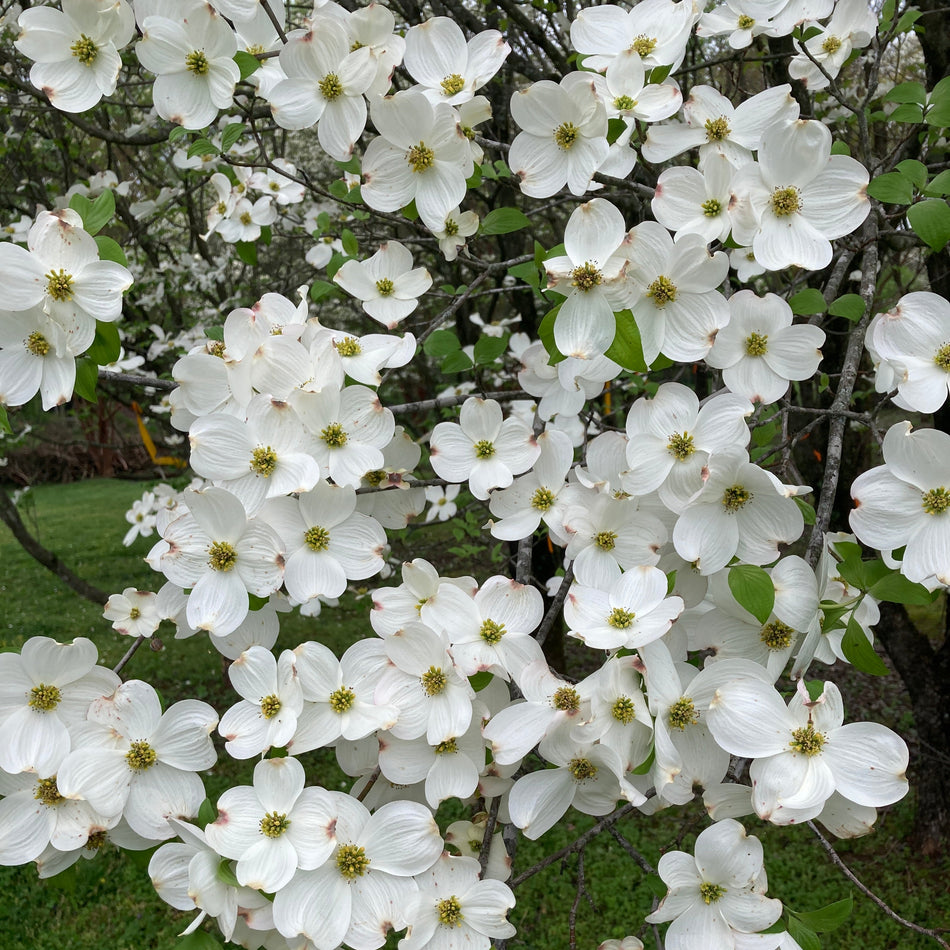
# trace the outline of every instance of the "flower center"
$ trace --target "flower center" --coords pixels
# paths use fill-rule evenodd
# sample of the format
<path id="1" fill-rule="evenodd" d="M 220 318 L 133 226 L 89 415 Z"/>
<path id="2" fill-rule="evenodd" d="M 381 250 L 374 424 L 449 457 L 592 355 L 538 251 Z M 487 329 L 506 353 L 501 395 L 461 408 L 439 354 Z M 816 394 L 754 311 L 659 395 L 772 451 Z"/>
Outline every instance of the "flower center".
<path id="1" fill-rule="evenodd" d="M 210 355 L 223 359 L 225 354 L 225 345 L 223 341 L 212 341 L 207 344 L 207 350 Z"/>
<path id="2" fill-rule="evenodd" d="M 947 372 L 950 372 L 950 341 L 941 347 L 936 353 L 934 357 L 934 363 L 940 368 Z"/>
<path id="3" fill-rule="evenodd" d="M 45 357 L 49 352 L 51 347 L 45 336 L 38 331 L 32 331 L 24 342 L 25 348 L 33 355 L 37 357 Z"/>
<path id="4" fill-rule="evenodd" d="M 382 278 L 376 281 L 377 292 L 384 297 L 388 297 L 394 293 L 394 284 L 392 280 L 388 278 Z"/>
<path id="5" fill-rule="evenodd" d="M 186 68 L 196 76 L 203 76 L 207 74 L 210 68 L 208 60 L 203 51 L 195 50 L 188 54 L 185 59 Z"/>
<path id="6" fill-rule="evenodd" d="M 578 757 L 569 761 L 568 769 L 575 781 L 582 782 L 596 778 L 598 769 L 589 759 Z"/>
<path id="7" fill-rule="evenodd" d="M 61 269 L 57 271 L 52 270 L 45 275 L 47 282 L 47 286 L 46 291 L 48 295 L 58 302 L 73 300 L 73 293 L 72 289 L 73 277 Z"/>
<path id="8" fill-rule="evenodd" d="M 682 731 L 688 726 L 698 723 L 699 719 L 693 700 L 689 697 L 683 696 L 671 704 L 669 711 L 669 723 L 671 727 L 678 729 Z"/>
<path id="9" fill-rule="evenodd" d="M 341 357 L 348 358 L 360 355 L 362 351 L 362 347 L 356 338 L 352 337 L 348 337 L 334 342 L 334 345 Z"/>
<path id="10" fill-rule="evenodd" d="M 675 302 L 677 295 L 677 288 L 669 278 L 661 274 L 650 284 L 647 290 L 647 294 L 654 300 L 656 306 L 661 307 L 670 302 Z"/>
<path id="11" fill-rule="evenodd" d="M 751 493 L 741 485 L 735 485 L 725 489 L 722 499 L 722 504 L 725 509 L 730 512 L 736 512 L 743 508 L 752 497 Z"/>
<path id="12" fill-rule="evenodd" d="M 366 855 L 363 847 L 356 845 L 341 845 L 338 849 L 336 860 L 337 867 L 343 877 L 352 880 L 365 874 L 369 866 L 370 862 Z"/>
<path id="13" fill-rule="evenodd" d="M 680 433 L 675 433 L 670 436 L 667 447 L 668 452 L 679 462 L 685 461 L 688 458 L 695 452 L 694 441 L 693 437 L 686 432 Z"/>
<path id="14" fill-rule="evenodd" d="M 574 712 L 578 710 L 580 705 L 580 697 L 577 691 L 573 687 L 567 686 L 557 688 L 552 697 L 552 703 L 555 709 L 568 712 Z"/>
<path id="15" fill-rule="evenodd" d="M 141 615 L 141 610 L 137 607 L 131 607 L 129 614 L 129 618 L 132 620 L 137 620 Z"/>
<path id="16" fill-rule="evenodd" d="M 842 41 L 837 36 L 831 35 L 826 38 L 822 44 L 822 50 L 829 55 L 836 53 L 842 47 Z"/>
<path id="17" fill-rule="evenodd" d="M 755 25 L 755 20 L 747 15 L 743 14 L 738 17 L 737 24 L 738 29 L 743 30 L 751 29 Z"/>
<path id="18" fill-rule="evenodd" d="M 438 668 L 433 665 L 421 676 L 421 684 L 427 696 L 431 697 L 441 694 L 445 689 L 447 685 L 447 678 L 441 668 Z"/>
<path id="19" fill-rule="evenodd" d="M 233 568 L 237 560 L 238 555 L 234 547 L 227 542 L 213 542 L 209 549 L 208 566 L 215 571 L 228 572 Z"/>
<path id="20" fill-rule="evenodd" d="M 766 624 L 762 628 L 760 636 L 761 641 L 771 650 L 783 650 L 789 647 L 792 642 L 794 633 L 792 628 L 780 621 L 776 620 Z"/>
<path id="21" fill-rule="evenodd" d="M 278 838 L 287 831 L 291 822 L 285 814 L 280 814 L 275 811 L 268 813 L 261 819 L 259 828 L 261 833 L 265 836 L 271 838 Z"/>
<path id="22" fill-rule="evenodd" d="M 453 927 L 461 927 L 461 923 L 464 917 L 461 911 L 461 906 L 457 897 L 454 895 L 436 902 L 436 907 L 438 914 L 439 922 L 443 925 Z"/>
<path id="23" fill-rule="evenodd" d="M 320 437 L 329 448 L 334 449 L 341 448 L 347 443 L 348 437 L 346 432 L 340 423 L 334 422 L 325 427 L 321 432 Z"/>
<path id="24" fill-rule="evenodd" d="M 459 224 L 453 219 L 446 219 L 444 227 L 444 231 L 447 236 L 454 236 L 458 234 L 459 230 Z"/>
<path id="25" fill-rule="evenodd" d="M 99 830 L 90 834 L 84 847 L 87 851 L 98 851 L 104 846 L 107 840 L 107 832 L 104 830 Z"/>
<path id="26" fill-rule="evenodd" d="M 253 472 L 266 478 L 273 474 L 277 464 L 277 453 L 269 446 L 265 447 L 256 447 L 252 453 L 250 467 Z"/>
<path id="27" fill-rule="evenodd" d="M 628 95 L 622 95 L 615 98 L 613 105 L 617 111 L 627 111 L 631 110 L 636 106 L 637 102 Z"/>
<path id="28" fill-rule="evenodd" d="M 130 768 L 137 771 L 145 771 L 154 765 L 157 760 L 157 754 L 153 748 L 145 741 L 135 741 L 131 743 L 130 748 L 125 757 Z"/>
<path id="29" fill-rule="evenodd" d="M 406 158 L 407 162 L 414 173 L 422 173 L 426 171 L 434 165 L 434 152 L 421 141 L 419 144 L 411 147 L 408 151 Z"/>
<path id="30" fill-rule="evenodd" d="M 304 534 L 304 540 L 306 545 L 312 550 L 317 552 L 327 550 L 330 539 L 330 534 L 328 530 L 321 526 L 311 526 Z"/>
<path id="31" fill-rule="evenodd" d="M 495 448 L 492 442 L 488 440 L 480 440 L 474 444 L 474 451 L 477 459 L 485 460 L 493 457 L 495 453 Z"/>
<path id="32" fill-rule="evenodd" d="M 930 515 L 941 514 L 950 506 L 950 493 L 945 487 L 939 487 L 922 494 L 922 508 Z"/>
<path id="33" fill-rule="evenodd" d="M 799 190 L 793 186 L 783 188 L 776 188 L 773 192 L 770 200 L 773 213 L 778 217 L 783 217 L 788 216 L 801 210 L 801 198 Z"/>
<path id="34" fill-rule="evenodd" d="M 792 734 L 793 738 L 789 744 L 792 749 L 807 756 L 813 756 L 820 753 L 826 738 L 822 733 L 816 731 L 810 722 L 807 726 L 797 729 Z"/>
<path id="35" fill-rule="evenodd" d="M 329 705 L 334 712 L 341 715 L 351 709 L 356 699 L 355 693 L 348 687 L 342 686 L 329 695 Z"/>
<path id="36" fill-rule="evenodd" d="M 716 142 L 724 140 L 731 132 L 726 116 L 721 116 L 715 119 L 707 119 L 704 125 L 708 142 Z"/>
<path id="37" fill-rule="evenodd" d="M 263 697 L 260 701 L 261 713 L 265 719 L 271 719 L 278 714 L 282 707 L 282 703 L 278 696 L 273 694 Z"/>
<path id="38" fill-rule="evenodd" d="M 74 42 L 70 48 L 72 55 L 76 57 L 83 66 L 91 66 L 97 58 L 99 50 L 97 44 L 85 34 L 81 34 L 79 39 Z"/>
<path id="39" fill-rule="evenodd" d="M 449 97 L 455 95 L 463 90 L 465 86 L 465 79 L 456 72 L 445 77 L 440 83 L 444 96 Z"/>
<path id="40" fill-rule="evenodd" d="M 434 748 L 437 755 L 452 754 L 457 754 L 458 750 L 457 746 L 457 742 L 455 738 L 451 738 L 437 744 Z"/>
<path id="41" fill-rule="evenodd" d="M 61 701 L 61 693 L 58 687 L 41 683 L 31 689 L 31 697 L 28 704 L 33 710 L 46 712 L 55 709 Z"/>
<path id="42" fill-rule="evenodd" d="M 634 612 L 626 610 L 622 608 L 613 608 L 607 619 L 607 623 L 612 627 L 619 629 L 625 629 L 631 626 L 636 616 Z"/>
<path id="43" fill-rule="evenodd" d="M 587 292 L 602 283 L 603 277 L 601 271 L 592 263 L 588 261 L 582 265 L 575 268 L 572 272 L 572 285 L 583 292 Z"/>
<path id="44" fill-rule="evenodd" d="M 700 883 L 700 894 L 703 900 L 707 905 L 711 903 L 719 901 L 726 893 L 726 888 L 721 885 L 706 882 Z"/>
<path id="45" fill-rule="evenodd" d="M 595 544 L 604 551 L 610 551 L 614 549 L 617 537 L 616 532 L 606 531 L 602 531 L 594 535 L 593 539 Z"/>
<path id="46" fill-rule="evenodd" d="M 39 801 L 43 804 L 51 807 L 57 805 L 64 800 L 58 789 L 55 776 L 50 778 L 40 779 L 37 781 L 34 799 Z"/>
<path id="47" fill-rule="evenodd" d="M 719 200 L 714 198 L 706 201 L 701 204 L 701 208 L 705 217 L 716 217 L 720 215 L 722 211 L 722 206 Z"/>
<path id="48" fill-rule="evenodd" d="M 745 342 L 745 349 L 748 356 L 755 357 L 759 357 L 764 355 L 767 351 L 768 335 L 752 332 L 747 338 Z"/>
<path id="49" fill-rule="evenodd" d="M 563 123 L 554 130 L 554 138 L 556 143 L 561 149 L 568 150 L 575 144 L 579 135 L 579 131 L 573 123 L 569 122 Z"/>
<path id="50" fill-rule="evenodd" d="M 657 44 L 657 38 L 651 37 L 641 34 L 634 39 L 630 49 L 642 57 L 646 56 L 653 52 Z"/>
<path id="51" fill-rule="evenodd" d="M 332 102 L 339 98 L 343 93 L 343 86 L 341 81 L 337 75 L 333 73 L 329 73 L 318 84 L 321 93 L 327 101 Z"/>
<path id="52" fill-rule="evenodd" d="M 545 487 L 539 487 L 533 494 L 531 503 L 532 507 L 541 512 L 545 512 L 551 508 L 555 502 L 555 496 L 553 492 Z"/>
<path id="53" fill-rule="evenodd" d="M 490 645 L 494 645 L 500 642 L 506 631 L 505 625 L 496 622 L 490 619 L 486 619 L 482 624 L 480 630 L 480 636 L 484 641 Z"/>
<path id="54" fill-rule="evenodd" d="M 246 226 L 250 226 L 253 222 L 252 216 L 250 212 L 244 211 L 240 216 L 240 222 Z"/>
<path id="55" fill-rule="evenodd" d="M 623 695 L 616 699 L 611 708 L 611 714 L 614 719 L 623 724 L 627 725 L 635 719 L 635 705 L 630 697 Z"/>

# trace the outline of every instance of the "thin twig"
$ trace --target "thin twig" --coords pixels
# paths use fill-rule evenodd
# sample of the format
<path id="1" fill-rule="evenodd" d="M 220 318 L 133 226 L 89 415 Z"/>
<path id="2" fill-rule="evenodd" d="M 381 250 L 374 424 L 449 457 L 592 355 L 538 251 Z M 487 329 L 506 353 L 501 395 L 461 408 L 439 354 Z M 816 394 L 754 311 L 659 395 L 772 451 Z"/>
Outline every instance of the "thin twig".
<path id="1" fill-rule="evenodd" d="M 479 854 L 480 873 L 480 877 L 484 878 L 486 873 L 492 844 L 492 839 L 496 826 L 499 809 L 501 802 L 501 796 L 497 796 L 493 799 L 486 823 L 483 840 Z"/>
<path id="2" fill-rule="evenodd" d="M 157 390 L 170 391 L 176 389 L 179 384 L 173 380 L 167 380 L 140 374 L 115 372 L 100 368 L 98 374 L 100 381 L 115 382 L 131 385 L 152 388 Z"/>
<path id="3" fill-rule="evenodd" d="M 124 667 L 148 638 L 143 635 L 138 637 L 131 645 L 124 655 L 113 669 L 113 672 L 118 674 Z"/>
<path id="4" fill-rule="evenodd" d="M 414 402 L 399 404 L 386 407 L 394 414 L 404 414 L 430 411 L 434 409 L 446 408 L 462 404 L 468 399 L 474 396 L 484 399 L 502 401 L 534 398 L 522 390 L 505 390 L 479 393 L 472 393 L 456 396 L 446 396 Z"/>
<path id="5" fill-rule="evenodd" d="M 534 636 L 539 645 L 543 645 L 555 621 L 566 598 L 573 579 L 573 563 L 571 563 L 566 570 L 560 586 L 547 612 Z"/>
<path id="6" fill-rule="evenodd" d="M 362 802 L 373 787 L 380 776 L 381 772 L 380 766 L 378 764 L 371 774 L 366 784 L 359 794 L 356 797 L 358 801 Z"/>
<path id="7" fill-rule="evenodd" d="M 642 854 L 635 849 L 616 827 L 610 827 L 609 832 L 620 845 L 636 862 L 645 873 L 650 874 L 656 873 L 655 867 L 650 864 Z"/>

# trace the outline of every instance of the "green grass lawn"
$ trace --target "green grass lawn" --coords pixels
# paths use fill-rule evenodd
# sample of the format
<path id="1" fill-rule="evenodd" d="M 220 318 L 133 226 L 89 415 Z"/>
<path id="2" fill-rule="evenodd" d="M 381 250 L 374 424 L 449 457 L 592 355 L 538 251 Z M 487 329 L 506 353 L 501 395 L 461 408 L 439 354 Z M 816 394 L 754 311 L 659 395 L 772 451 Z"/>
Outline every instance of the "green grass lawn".
<path id="1" fill-rule="evenodd" d="M 107 849 L 91 862 L 82 861 L 77 874 L 63 881 L 38 882 L 34 868 L 0 868 L 0 950 L 55 946 L 59 950 L 170 950 L 190 918 L 168 909 L 153 892 L 141 861 Z M 109 594 L 133 585 L 157 591 L 162 581 L 143 563 L 152 541 L 138 539 L 130 549 L 121 548 L 125 510 L 144 488 L 139 482 L 99 481 L 35 488 L 23 517 L 43 544 L 61 556 L 80 576 Z M 924 950 L 937 944 L 896 925 L 847 883 L 806 828 L 778 829 L 749 818 L 745 827 L 764 841 L 770 893 L 798 911 L 811 910 L 854 893 L 855 914 L 842 928 L 822 938 L 822 946 L 836 950 Z M 16 650 L 30 636 L 47 635 L 63 641 L 84 635 L 97 643 L 103 664 L 114 665 L 130 643 L 113 633 L 99 606 L 84 601 L 27 556 L 0 524 L 0 650 Z M 881 816 L 876 834 L 837 847 L 854 871 L 901 915 L 926 927 L 950 927 L 950 856 L 924 864 L 906 843 L 912 822 L 912 802 L 905 801 Z M 640 870 L 612 837 L 597 837 L 585 851 L 584 870 L 590 901 L 582 899 L 577 912 L 577 946 L 592 949 L 603 939 L 637 933 L 637 922 L 650 910 L 652 894 Z M 166 705 L 191 695 L 211 703 L 221 715 L 238 698 L 225 683 L 220 655 L 202 637 L 178 641 L 163 630 L 164 650 L 142 649 L 122 674 L 147 680 L 159 690 Z M 517 892 L 518 902 L 510 917 L 519 930 L 508 946 L 533 950 L 560 950 L 568 945 L 568 915 L 577 891 L 577 857 L 572 856 L 529 879 Z M 368 600 L 346 595 L 338 608 L 313 619 L 282 615 L 281 646 L 292 646 L 304 639 L 318 639 L 340 652 L 369 631 Z M 655 864 L 663 848 L 688 846 L 707 823 L 701 808 L 695 805 L 647 817 L 635 813 L 618 826 L 629 842 Z M 520 841 L 515 873 L 568 844 L 591 825 L 591 819 L 572 812 L 538 842 Z M 229 760 L 222 750 L 218 765 L 204 777 L 212 801 L 229 785 L 250 783 L 252 763 Z M 311 781 L 340 789 L 345 781 L 329 752 L 304 755 Z M 458 804 L 440 810 L 440 826 L 461 814 Z"/>

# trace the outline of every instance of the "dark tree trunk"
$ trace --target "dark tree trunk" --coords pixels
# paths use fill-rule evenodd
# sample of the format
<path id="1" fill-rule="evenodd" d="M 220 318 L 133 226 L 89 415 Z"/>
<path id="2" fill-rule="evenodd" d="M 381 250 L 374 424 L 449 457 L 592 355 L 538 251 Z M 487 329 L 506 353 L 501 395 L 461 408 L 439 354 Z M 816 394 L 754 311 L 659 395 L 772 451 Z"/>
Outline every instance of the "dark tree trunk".
<path id="1" fill-rule="evenodd" d="M 908 690 L 919 740 L 919 752 L 910 766 L 917 795 L 917 809 L 913 843 L 924 855 L 933 856 L 943 853 L 950 838 L 950 638 L 945 633 L 942 645 L 935 648 L 927 637 L 916 629 L 902 605 L 881 603 L 881 620 L 875 630 Z"/>

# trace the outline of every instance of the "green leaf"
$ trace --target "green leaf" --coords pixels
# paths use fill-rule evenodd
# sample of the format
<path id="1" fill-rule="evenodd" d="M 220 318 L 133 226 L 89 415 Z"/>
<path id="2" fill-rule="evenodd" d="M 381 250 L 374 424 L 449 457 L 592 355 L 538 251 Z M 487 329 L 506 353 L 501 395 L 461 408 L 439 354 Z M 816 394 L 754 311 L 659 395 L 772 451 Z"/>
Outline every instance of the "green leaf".
<path id="1" fill-rule="evenodd" d="M 670 74 L 672 67 L 671 65 L 655 66 L 650 72 L 650 77 L 649 82 L 653 84 L 659 84 L 665 81 L 665 80 Z"/>
<path id="2" fill-rule="evenodd" d="M 616 314 L 616 325 L 615 336 L 605 355 L 626 369 L 639 372 L 646 372 L 649 368 L 646 363 L 643 353 L 640 332 L 635 320 L 631 311 L 625 310 Z"/>
<path id="3" fill-rule="evenodd" d="M 12 429 L 9 423 L 7 408 L 2 404 L 0 404 L 0 432 L 8 434 L 12 434 Z"/>
<path id="4" fill-rule="evenodd" d="M 106 189 L 93 201 L 82 195 L 77 194 L 72 197 L 68 206 L 82 217 L 84 230 L 91 235 L 97 234 L 113 218 L 115 211 L 115 198 L 111 189 Z"/>
<path id="5" fill-rule="evenodd" d="M 922 11 L 912 8 L 904 11 L 897 23 L 896 32 L 899 33 L 910 32 L 916 22 L 922 15 Z"/>
<path id="6" fill-rule="evenodd" d="M 558 349 L 554 339 L 554 324 L 562 303 L 558 304 L 546 313 L 538 328 L 538 335 L 549 356 L 549 364 L 553 366 L 567 358 Z"/>
<path id="7" fill-rule="evenodd" d="M 500 235 L 515 232 L 529 226 L 530 222 L 523 212 L 515 208 L 499 208 L 488 213 L 482 221 L 479 230 L 479 235 Z"/>
<path id="8" fill-rule="evenodd" d="M 240 76 L 241 80 L 245 80 L 257 70 L 262 65 L 261 61 L 251 54 L 245 51 L 237 51 L 233 58 L 240 70 Z"/>
<path id="9" fill-rule="evenodd" d="M 729 586 L 735 600 L 762 624 L 766 623 L 774 608 L 775 592 L 772 580 L 763 568 L 750 565 L 739 565 L 730 569 L 728 579 Z"/>
<path id="10" fill-rule="evenodd" d="M 607 138 L 608 144 L 613 145 L 627 129 L 627 124 L 623 119 L 617 118 L 612 118 L 608 120 L 608 129 Z"/>
<path id="11" fill-rule="evenodd" d="M 816 521 L 816 512 L 813 506 L 800 497 L 794 495 L 794 501 L 798 506 L 802 513 L 805 525 L 813 525 Z"/>
<path id="12" fill-rule="evenodd" d="M 113 239 L 105 235 L 96 235 L 94 239 L 98 249 L 100 259 L 112 261 L 120 264 L 127 267 L 128 262 L 125 254 L 120 245 Z"/>
<path id="13" fill-rule="evenodd" d="M 854 294 L 845 294 L 832 302 L 828 309 L 830 315 L 843 317 L 853 322 L 858 322 L 863 317 L 865 310 L 865 304 L 863 299 L 860 295 Z"/>
<path id="14" fill-rule="evenodd" d="M 850 156 L 851 154 L 851 150 L 847 143 L 841 140 L 833 142 L 830 152 L 834 155 L 834 154 Z"/>
<path id="15" fill-rule="evenodd" d="M 230 867 L 230 859 L 224 858 L 218 864 L 216 874 L 217 879 L 230 886 L 235 887 L 241 887 L 240 883 L 236 877 L 234 870 Z"/>
<path id="16" fill-rule="evenodd" d="M 860 544 L 854 542 L 844 541 L 835 541 L 832 546 L 833 553 L 837 554 L 837 559 L 841 561 L 856 560 L 860 561 L 863 555 L 863 550 Z"/>
<path id="17" fill-rule="evenodd" d="M 402 209 L 402 215 L 408 220 L 413 221 L 417 220 L 419 216 L 415 201 L 414 199 Z"/>
<path id="18" fill-rule="evenodd" d="M 474 365 L 487 365 L 493 363 L 507 350 L 508 336 L 497 337 L 482 335 L 474 345 Z"/>
<path id="19" fill-rule="evenodd" d="M 652 893 L 659 898 L 665 897 L 668 892 L 668 888 L 659 875 L 651 874 L 644 877 L 644 883 L 646 883 Z"/>
<path id="20" fill-rule="evenodd" d="M 497 173 L 498 177 L 510 177 L 511 173 L 510 168 L 504 160 L 496 160 L 493 164 L 495 172 Z"/>
<path id="21" fill-rule="evenodd" d="M 821 950 L 821 942 L 816 933 L 805 926 L 794 916 L 790 914 L 788 921 L 788 931 L 790 935 L 800 946 L 802 950 Z"/>
<path id="22" fill-rule="evenodd" d="M 811 912 L 799 913 L 795 915 L 803 925 L 816 932 L 829 932 L 836 929 L 846 922 L 853 912 L 853 899 L 850 893 L 848 897 Z"/>
<path id="23" fill-rule="evenodd" d="M 207 138 L 201 137 L 195 141 L 189 146 L 187 154 L 188 158 L 199 156 L 215 154 L 219 154 L 219 149 Z"/>
<path id="24" fill-rule="evenodd" d="M 927 180 L 928 174 L 928 169 L 921 161 L 910 159 L 899 162 L 895 169 L 910 181 L 919 189 L 923 187 Z"/>
<path id="25" fill-rule="evenodd" d="M 493 674 L 486 669 L 477 673 L 472 676 L 468 677 L 470 684 L 475 692 L 479 692 L 490 684 L 494 678 Z"/>
<path id="26" fill-rule="evenodd" d="M 944 248 L 950 240 L 950 206 L 946 201 L 939 199 L 928 199 L 915 204 L 908 209 L 907 216 L 909 222 L 914 231 L 933 251 L 938 252 Z"/>
<path id="27" fill-rule="evenodd" d="M 344 162 L 335 160 L 335 163 L 340 170 L 352 174 L 359 174 L 361 169 L 359 158 L 354 154 L 350 159 Z"/>
<path id="28" fill-rule="evenodd" d="M 344 229 L 341 235 L 341 242 L 345 253 L 349 256 L 355 258 L 359 256 L 359 249 L 358 242 L 353 232 L 348 229 Z"/>
<path id="29" fill-rule="evenodd" d="M 828 633 L 834 630 L 846 627 L 846 623 L 842 621 L 843 616 L 851 612 L 855 609 L 855 604 L 835 604 L 831 602 L 822 601 L 821 605 L 822 619 L 821 628 L 823 633 Z"/>
<path id="30" fill-rule="evenodd" d="M 846 659 L 857 669 L 871 675 L 887 675 L 889 671 L 870 643 L 853 614 L 849 621 L 844 635 L 841 642 L 841 649 Z"/>
<path id="31" fill-rule="evenodd" d="M 94 339 L 85 355 L 100 365 L 105 365 L 113 362 L 119 358 L 121 346 L 118 329 L 114 323 L 101 322 L 97 320 Z"/>
<path id="32" fill-rule="evenodd" d="M 205 931 L 200 930 L 196 930 L 182 939 L 175 947 L 175 950 L 222 950 L 223 945 L 216 937 Z"/>
<path id="33" fill-rule="evenodd" d="M 209 339 L 223 342 L 224 338 L 224 330 L 223 326 L 213 326 L 205 329 L 205 336 Z"/>
<path id="34" fill-rule="evenodd" d="M 897 571 L 893 571 L 873 583 L 868 591 L 875 599 L 897 603 L 916 605 L 930 605 L 935 599 L 938 592 L 932 592 L 922 585 L 913 582 Z"/>
<path id="35" fill-rule="evenodd" d="M 444 359 L 440 369 L 444 373 L 457 373 L 471 368 L 473 364 L 469 356 L 461 350 L 448 354 Z"/>
<path id="36" fill-rule="evenodd" d="M 926 92 L 924 86 L 918 82 L 902 82 L 891 89 L 884 97 L 884 101 L 888 102 L 903 103 L 917 103 L 924 106 L 926 100 Z"/>
<path id="37" fill-rule="evenodd" d="M 327 296 L 337 290 L 336 284 L 321 280 L 316 280 L 311 283 L 309 294 L 311 300 L 315 302 Z"/>
<path id="38" fill-rule="evenodd" d="M 235 245 L 235 250 L 240 260 L 248 266 L 256 266 L 258 262 L 257 244 L 253 242 L 238 241 Z"/>
<path id="39" fill-rule="evenodd" d="M 425 341 L 423 345 L 423 351 L 428 355 L 434 357 L 441 357 L 460 350 L 461 346 L 460 342 L 454 331 L 442 329 L 433 332 Z"/>
<path id="40" fill-rule="evenodd" d="M 801 315 L 810 315 L 824 313 L 827 308 L 826 302 L 820 291 L 814 288 L 807 288 L 793 295 L 788 302 L 794 314 Z"/>
<path id="41" fill-rule="evenodd" d="M 523 263 L 509 268 L 507 272 L 510 275 L 524 282 L 537 291 L 540 287 L 540 274 L 538 269 L 533 261 L 528 261 Z"/>
<path id="42" fill-rule="evenodd" d="M 227 153 L 232 147 L 240 139 L 244 132 L 246 127 L 243 122 L 227 124 L 222 134 L 221 147 L 222 152 Z"/>
<path id="43" fill-rule="evenodd" d="M 806 681 L 806 688 L 811 702 L 817 701 L 821 696 L 824 690 L 824 682 L 819 680 L 813 680 L 809 681 Z"/>
<path id="44" fill-rule="evenodd" d="M 925 195 L 933 197 L 950 195 L 950 169 L 942 171 L 922 189 Z"/>
<path id="45" fill-rule="evenodd" d="M 338 178 L 329 183 L 328 190 L 332 196 L 340 200 L 346 200 L 348 196 L 348 189 L 346 183 Z"/>
<path id="46" fill-rule="evenodd" d="M 923 110 L 921 106 L 913 103 L 899 105 L 887 118 L 893 122 L 916 124 L 922 122 L 923 118 Z"/>
<path id="47" fill-rule="evenodd" d="M 886 0 L 882 8 L 882 24 L 885 23 L 890 24 L 893 19 L 896 7 L 896 0 Z"/>
<path id="48" fill-rule="evenodd" d="M 188 135 L 188 131 L 182 126 L 176 126 L 170 130 L 168 138 L 169 143 L 174 143 Z"/>
<path id="49" fill-rule="evenodd" d="M 466 181 L 466 187 L 470 190 L 476 190 L 480 187 L 483 177 L 481 166 L 475 164 L 473 174 Z"/>
<path id="50" fill-rule="evenodd" d="M 668 581 L 667 592 L 667 596 L 671 595 L 675 587 L 677 574 L 677 570 L 674 570 L 668 573 L 667 579 Z"/>
<path id="51" fill-rule="evenodd" d="M 206 798 L 199 808 L 197 818 L 195 823 L 203 829 L 208 824 L 214 822 L 217 818 L 217 810 L 210 800 Z"/>
<path id="52" fill-rule="evenodd" d="M 98 366 L 95 361 L 87 357 L 81 357 L 77 359 L 76 370 L 76 378 L 74 386 L 74 393 L 92 403 L 97 403 L 98 399 L 96 389 L 98 374 Z"/>
<path id="53" fill-rule="evenodd" d="M 913 199 L 913 184 L 900 173 L 892 172 L 877 177 L 868 185 L 867 194 L 885 203 L 896 204 L 909 204 Z"/>

